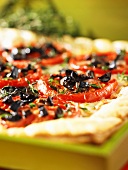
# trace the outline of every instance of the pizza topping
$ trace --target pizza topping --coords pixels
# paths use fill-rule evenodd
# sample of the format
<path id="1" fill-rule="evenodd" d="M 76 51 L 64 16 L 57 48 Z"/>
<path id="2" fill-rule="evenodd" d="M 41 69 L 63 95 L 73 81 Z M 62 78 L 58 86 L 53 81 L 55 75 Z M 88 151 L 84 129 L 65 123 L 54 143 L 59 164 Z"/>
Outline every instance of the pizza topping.
<path id="1" fill-rule="evenodd" d="M 12 96 L 10 95 L 7 96 L 6 95 L 2 101 L 7 104 L 11 104 L 13 101 Z"/>
<path id="2" fill-rule="evenodd" d="M 33 113 L 29 110 L 22 110 L 22 116 L 26 118 Z"/>
<path id="3" fill-rule="evenodd" d="M 60 94 L 60 88 L 62 89 L 63 93 L 65 93 L 69 91 L 74 92 L 82 92 L 87 91 L 91 88 L 97 89 L 98 88 L 103 88 L 101 87 L 105 85 L 102 83 L 104 83 L 108 82 L 111 78 L 111 74 L 110 72 L 106 73 L 105 74 L 101 76 L 96 78 L 96 77 L 93 71 L 89 70 L 85 73 L 87 74 L 79 74 L 75 71 L 71 70 L 67 69 L 69 70 L 65 70 L 65 74 L 64 73 L 62 74 L 61 73 L 59 77 L 58 73 L 57 75 L 51 75 L 49 80 L 50 86 L 53 89 L 59 92 Z M 62 77 L 63 74 L 64 74 L 64 76 Z M 59 91 L 58 89 L 59 87 Z"/>
<path id="4" fill-rule="evenodd" d="M 109 72 L 107 73 L 106 73 L 100 77 L 97 78 L 102 82 L 108 82 L 111 78 L 111 73 Z"/>
<path id="5" fill-rule="evenodd" d="M 127 58 L 127 54 L 125 50 L 119 50 L 115 52 L 99 53 L 93 53 L 89 55 L 84 55 L 80 56 L 72 57 L 69 62 L 70 67 L 74 69 L 75 70 L 87 71 L 89 68 L 89 70 L 93 70 L 95 73 L 102 74 L 107 73 L 105 72 L 110 71 L 115 74 L 119 73 L 123 73 L 121 72 L 125 71 L 125 73 L 128 73 Z"/>
<path id="6" fill-rule="evenodd" d="M 17 112 L 20 107 L 23 103 L 21 100 L 16 100 L 18 101 L 13 101 L 10 106 L 10 109 L 14 111 L 15 112 Z"/>
<path id="7" fill-rule="evenodd" d="M 3 98 L 10 95 L 12 96 L 16 96 L 18 92 L 18 88 L 17 88 L 13 86 L 7 86 L 3 87 L 0 91 L 2 99 Z"/>
<path id="8" fill-rule="evenodd" d="M 60 107 L 57 107 L 56 111 L 55 112 L 55 119 L 62 118 L 64 116 L 63 111 Z"/>
<path id="9" fill-rule="evenodd" d="M 17 112 L 10 112 L 12 113 L 5 111 L 7 112 L 3 111 L 2 110 L 2 114 L 0 115 L 2 119 L 2 120 L 11 121 L 13 122 L 18 121 L 22 119 L 22 115 L 21 117 Z"/>
<path id="10" fill-rule="evenodd" d="M 42 105 L 40 106 L 39 107 L 39 115 L 37 116 L 42 117 L 48 116 L 48 112 L 44 106 Z"/>
<path id="11" fill-rule="evenodd" d="M 53 106 L 54 105 L 51 97 L 49 95 L 47 99 L 47 103 L 49 106 Z"/>
<path id="12" fill-rule="evenodd" d="M 18 74 L 18 68 L 14 66 L 12 69 L 11 73 L 9 77 L 12 77 L 13 79 L 17 79 L 18 77 L 19 72 Z"/>

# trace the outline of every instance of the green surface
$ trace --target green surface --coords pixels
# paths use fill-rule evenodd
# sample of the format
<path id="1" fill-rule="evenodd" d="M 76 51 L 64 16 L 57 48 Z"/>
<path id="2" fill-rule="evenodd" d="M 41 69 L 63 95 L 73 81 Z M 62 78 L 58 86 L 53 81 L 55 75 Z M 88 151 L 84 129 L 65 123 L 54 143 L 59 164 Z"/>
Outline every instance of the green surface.
<path id="1" fill-rule="evenodd" d="M 0 160 L 0 166 L 17 169 L 22 169 L 39 170 L 36 168 L 42 169 L 43 168 L 49 170 L 59 170 L 58 167 L 64 160 L 65 163 L 62 168 L 62 170 L 66 168 L 68 170 L 77 170 L 79 165 L 80 170 L 84 170 L 86 166 L 89 170 L 113 170 L 117 170 L 125 164 L 128 159 L 128 155 L 127 151 L 128 145 L 128 122 L 123 127 L 102 145 L 85 144 L 79 145 L 81 144 L 65 144 L 57 142 L 51 142 L 50 140 L 34 139 L 19 137 L 10 137 L 2 135 L 0 137 L 0 148 L 2 156 Z M 95 162 L 98 165 L 95 168 Z M 94 164 L 92 164 L 92 159 Z M 49 160 L 51 163 L 50 165 Z"/>
<path id="2" fill-rule="evenodd" d="M 90 1 L 80 0 L 54 0 L 55 3 L 60 11 L 67 16 L 72 16 L 80 26 L 81 30 L 84 35 L 93 35 L 99 38 L 108 38 L 112 40 L 123 39 L 128 40 L 128 32 L 127 34 L 128 26 L 128 0 L 119 0 L 113 1 L 109 0 L 105 1 L 99 0 L 88 0 Z M 36 1 L 32 1 L 32 5 L 34 8 L 38 8 L 43 5 L 48 1 L 44 0 L 38 0 Z M 1 0 L 0 4 L 2 7 L 2 4 L 9 0 Z"/>

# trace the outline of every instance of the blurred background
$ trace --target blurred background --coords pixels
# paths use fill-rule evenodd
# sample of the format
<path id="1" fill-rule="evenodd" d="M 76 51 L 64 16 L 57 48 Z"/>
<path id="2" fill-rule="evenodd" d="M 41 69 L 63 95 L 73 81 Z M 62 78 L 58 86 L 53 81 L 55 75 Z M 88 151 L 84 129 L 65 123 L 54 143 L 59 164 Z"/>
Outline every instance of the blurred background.
<path id="1" fill-rule="evenodd" d="M 60 36 L 64 34 L 69 34 L 73 36 L 84 36 L 92 38 L 108 38 L 111 40 L 128 40 L 128 0 L 105 0 L 107 1 L 99 0 L 41 0 L 1 0 L 0 5 L 0 27 L 17 27 L 23 29 L 30 29 L 39 33 L 48 35 L 52 35 L 52 34 Z"/>

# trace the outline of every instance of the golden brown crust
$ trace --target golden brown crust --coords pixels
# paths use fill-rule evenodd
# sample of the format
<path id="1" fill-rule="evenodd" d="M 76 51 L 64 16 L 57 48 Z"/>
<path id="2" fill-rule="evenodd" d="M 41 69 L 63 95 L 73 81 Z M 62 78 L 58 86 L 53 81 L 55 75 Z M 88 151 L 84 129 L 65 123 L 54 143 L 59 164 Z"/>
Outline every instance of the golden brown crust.
<path id="1" fill-rule="evenodd" d="M 61 141 L 70 143 L 74 142 L 83 143 L 90 142 L 97 143 L 101 143 L 107 139 L 118 127 L 122 124 L 122 120 L 118 118 L 112 117 L 104 119 L 102 118 L 73 118 L 75 119 L 70 118 L 64 119 L 64 118 L 56 120 L 47 121 L 38 123 L 31 124 L 24 128 L 10 128 L 7 130 L 7 134 L 11 136 L 25 136 L 32 137 L 45 138 L 53 140 Z"/>

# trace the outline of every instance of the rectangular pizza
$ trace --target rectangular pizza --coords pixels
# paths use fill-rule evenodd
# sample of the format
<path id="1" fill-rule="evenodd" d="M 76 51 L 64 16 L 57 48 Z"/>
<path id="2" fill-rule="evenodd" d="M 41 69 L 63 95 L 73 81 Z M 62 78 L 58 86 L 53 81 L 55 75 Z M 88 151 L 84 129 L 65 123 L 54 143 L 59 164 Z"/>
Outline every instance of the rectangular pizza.
<path id="1" fill-rule="evenodd" d="M 89 143 L 102 144 L 116 132 L 123 125 L 127 123 L 128 113 L 128 41 L 116 41 L 112 42 L 106 39 L 97 39 L 93 40 L 83 37 L 73 38 L 66 36 L 59 40 L 60 41 L 46 37 L 38 37 L 33 33 L 29 31 L 24 31 L 13 29 L 2 29 L 0 33 L 3 37 L 3 41 L 0 44 L 0 128 L 0 134 L 5 134 L 11 136 L 24 136 L 30 138 L 50 139 L 52 141 L 59 141 L 69 143 Z"/>

